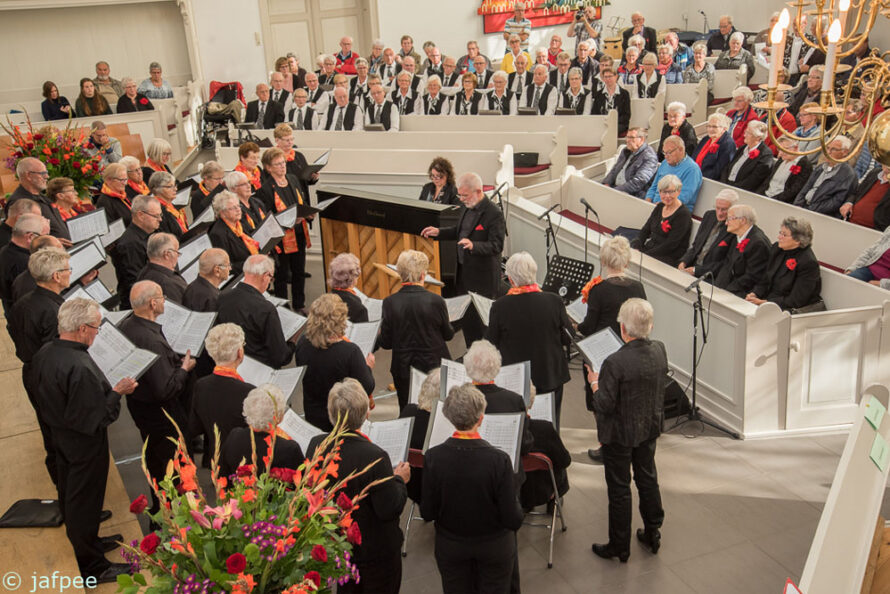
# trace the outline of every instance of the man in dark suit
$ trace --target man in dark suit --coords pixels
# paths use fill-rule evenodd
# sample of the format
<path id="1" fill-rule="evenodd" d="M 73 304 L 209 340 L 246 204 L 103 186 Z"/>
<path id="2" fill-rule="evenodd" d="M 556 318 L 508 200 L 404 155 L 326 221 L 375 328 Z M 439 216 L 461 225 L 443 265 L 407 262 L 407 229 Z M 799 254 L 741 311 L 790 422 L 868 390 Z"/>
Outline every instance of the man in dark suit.
<path id="1" fill-rule="evenodd" d="M 777 158 L 774 162 L 767 177 L 756 190 L 757 193 L 782 202 L 789 203 L 793 202 L 812 174 L 813 166 L 810 160 L 804 156 L 796 156 L 790 152 L 780 150 Z M 779 146 L 790 151 L 798 151 L 798 142 L 788 137 L 782 137 L 777 140 Z"/>
<path id="2" fill-rule="evenodd" d="M 307 104 L 308 99 L 308 95 L 305 89 L 295 89 L 293 96 L 293 105 L 287 116 L 287 121 L 294 124 L 297 130 L 311 130 L 315 128 L 316 113 L 314 109 Z"/>
<path id="3" fill-rule="evenodd" d="M 857 187 L 857 178 L 855 173 L 848 163 L 828 161 L 815 167 L 806 184 L 795 199 L 792 204 L 830 216 L 839 216 L 839 210 L 851 192 L 855 191 Z M 828 144 L 828 153 L 831 158 L 840 161 L 848 155 L 852 147 L 852 142 L 847 136 L 838 136 Z"/>
<path id="4" fill-rule="evenodd" d="M 637 538 L 653 555 L 659 550 L 661 541 L 660 529 L 664 516 L 655 464 L 656 441 L 661 432 L 663 417 L 663 397 L 667 374 L 667 358 L 664 344 L 648 339 L 653 325 L 653 309 L 644 299 L 630 298 L 622 305 L 618 315 L 624 345 L 604 361 L 599 374 L 587 367 L 587 380 L 593 392 L 592 400 L 603 454 L 605 476 L 609 498 L 609 542 L 604 544 L 592 544 L 592 550 L 597 556 L 608 559 L 615 557 L 626 563 L 630 553 L 632 507 L 630 487 L 632 465 L 644 528 L 637 531 Z"/>
<path id="5" fill-rule="evenodd" d="M 625 138 L 626 146 L 622 148 L 613 167 L 602 181 L 603 185 L 611 187 L 639 198 L 644 198 L 659 165 L 654 149 L 647 142 L 647 128 L 636 127 L 629 130 Z"/>
<path id="6" fill-rule="evenodd" d="M 129 298 L 130 290 L 136 281 L 138 275 L 148 262 L 147 249 L 148 237 L 158 229 L 162 216 L 161 206 L 158 200 L 151 196 L 138 196 L 133 202 L 131 210 L 132 216 L 132 222 L 117 241 L 111 253 L 112 263 L 115 269 L 117 280 L 117 289 L 121 302 L 121 309 L 129 309 L 130 305 Z"/>
<path id="7" fill-rule="evenodd" d="M 733 24 L 731 15 L 724 15 L 719 18 L 718 30 L 711 35 L 707 42 L 708 54 L 711 56 L 717 56 L 722 52 L 729 49 L 729 39 L 733 33 L 737 31 Z"/>
<path id="8" fill-rule="evenodd" d="M 591 81 L 595 79 L 599 71 L 599 63 L 596 61 L 591 53 L 591 44 L 586 41 L 578 44 L 578 55 L 570 61 L 571 66 L 579 68 L 582 72 L 583 76 L 582 81 L 582 85 L 586 88 L 591 86 Z"/>
<path id="9" fill-rule="evenodd" d="M 270 79 L 271 88 L 270 93 L 271 100 L 280 104 L 283 112 L 286 105 L 290 104 L 290 92 L 284 88 L 284 75 L 280 72 L 272 72 Z"/>
<path id="10" fill-rule="evenodd" d="M 481 178 L 475 173 L 466 173 L 458 179 L 458 196 L 465 208 L 461 212 L 457 225 L 443 228 L 427 227 L 420 233 L 425 237 L 457 240 L 457 292 L 461 295 L 471 291 L 492 299 L 500 293 L 500 261 L 506 229 L 504 216 L 499 207 L 483 195 Z M 464 335 L 467 346 L 482 336 L 482 324 L 472 307 L 464 318 Z"/>
<path id="11" fill-rule="evenodd" d="M 256 88 L 256 92 L 258 99 L 248 103 L 246 115 L 244 121 L 255 125 L 259 129 L 270 129 L 279 123 L 284 122 L 284 110 L 282 104 L 272 100 L 271 99 L 269 86 L 264 83 L 259 83 Z"/>
<path id="12" fill-rule="evenodd" d="M 657 43 L 656 32 L 653 28 L 645 26 L 645 18 L 640 12 L 634 12 L 631 16 L 632 27 L 629 28 L 622 33 L 622 55 L 628 47 L 628 40 L 634 35 L 639 35 L 645 39 L 645 50 L 648 52 L 655 52 Z"/>
<path id="13" fill-rule="evenodd" d="M 146 251 L 148 262 L 144 268 L 138 273 L 137 281 L 150 280 L 160 285 L 166 299 L 172 300 L 178 304 L 182 304 L 184 294 L 187 288 L 187 283 L 176 269 L 179 253 L 179 242 L 172 234 L 164 233 L 155 233 L 148 238 L 146 246 Z"/>
<path id="14" fill-rule="evenodd" d="M 726 223 L 729 209 L 738 201 L 738 194 L 732 189 L 723 189 L 718 194 L 715 200 L 715 208 L 704 213 L 694 240 L 678 265 L 678 269 L 700 278 L 709 271 L 713 276 L 725 257 L 727 248 L 732 236 L 727 230 Z"/>
<path id="15" fill-rule="evenodd" d="M 733 235 L 728 241 L 724 240 L 718 243 L 718 248 L 726 248 L 726 255 L 716 275 L 714 285 L 743 298 L 752 290 L 756 283 L 760 282 L 765 274 L 769 258 L 770 241 L 760 228 L 756 226 L 756 214 L 753 208 L 747 205 L 737 204 L 729 208 L 727 219 L 727 231 Z"/>
<path id="16" fill-rule="evenodd" d="M 189 284 L 183 296 L 182 305 L 191 311 L 206 312 L 216 312 L 218 308 L 219 286 L 230 276 L 231 266 L 228 254 L 220 248 L 208 248 L 200 255 L 198 264 L 199 270 L 198 275 L 194 281 Z"/>
<path id="17" fill-rule="evenodd" d="M 527 86 L 533 83 L 533 77 L 532 73 L 526 70 L 528 66 L 528 60 L 523 53 L 514 60 L 515 71 L 508 75 L 507 89 L 513 92 L 517 99 L 521 99 L 524 91 Z"/>

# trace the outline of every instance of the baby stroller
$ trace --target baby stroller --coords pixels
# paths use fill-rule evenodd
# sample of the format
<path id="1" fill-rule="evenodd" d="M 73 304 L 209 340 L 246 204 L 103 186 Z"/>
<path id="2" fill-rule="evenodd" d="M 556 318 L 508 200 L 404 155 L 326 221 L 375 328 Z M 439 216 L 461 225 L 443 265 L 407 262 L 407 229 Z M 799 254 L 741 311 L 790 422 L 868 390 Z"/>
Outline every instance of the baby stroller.
<path id="1" fill-rule="evenodd" d="M 209 94 L 210 100 L 201 107 L 201 122 L 202 138 L 201 143 L 203 148 L 212 148 L 218 138 L 225 139 L 227 144 L 231 146 L 231 141 L 228 137 L 229 123 L 239 124 L 243 118 L 243 113 L 246 103 L 243 93 L 243 88 L 240 82 L 226 82 L 212 81 L 209 86 Z"/>

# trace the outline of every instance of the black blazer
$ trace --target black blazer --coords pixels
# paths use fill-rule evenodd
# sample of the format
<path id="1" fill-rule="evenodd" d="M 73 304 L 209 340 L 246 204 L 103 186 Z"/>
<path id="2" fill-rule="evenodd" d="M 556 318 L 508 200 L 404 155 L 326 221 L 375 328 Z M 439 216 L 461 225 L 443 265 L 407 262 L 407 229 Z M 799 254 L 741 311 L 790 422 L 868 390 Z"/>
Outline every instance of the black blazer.
<path id="1" fill-rule="evenodd" d="M 205 279 L 199 275 L 193 282 L 189 284 L 183 296 L 183 306 L 193 311 L 204 312 L 216 312 L 218 308 L 218 301 L 220 290 Z"/>
<path id="2" fill-rule="evenodd" d="M 247 427 L 243 414 L 243 403 L 248 394 L 255 386 L 249 383 L 233 378 L 211 374 L 197 380 L 194 385 L 189 422 L 189 432 L 191 436 L 204 435 L 208 437 L 210 447 L 205 456 L 211 456 L 215 449 L 215 436 L 214 427 L 218 428 L 221 444 L 225 443 L 230 432 L 237 427 Z"/>
<path id="3" fill-rule="evenodd" d="M 206 195 L 204 193 L 199 185 L 195 185 L 190 194 L 190 198 L 189 207 L 191 211 L 193 219 L 196 218 L 212 205 L 213 200 L 217 194 L 226 189 L 222 183 L 220 183 Z"/>
<path id="4" fill-rule="evenodd" d="M 874 210 L 874 228 L 883 232 L 890 224 L 890 184 Z M 863 178 L 856 189 L 850 196 L 849 202 L 851 202 L 855 205 L 859 200 L 867 194 L 878 181 L 878 176 L 881 171 L 881 167 L 879 166 L 869 171 Z"/>
<path id="5" fill-rule="evenodd" d="M 442 297 L 417 285 L 403 285 L 399 291 L 383 300 L 381 328 L 378 342 L 379 348 L 392 349 L 391 373 L 395 376 L 408 377 L 412 366 L 421 371 L 426 372 L 439 366 L 441 358 L 450 359 L 447 343 L 454 335 L 454 331 L 450 323 L 446 304 Z"/>
<path id="6" fill-rule="evenodd" d="M 638 249 L 644 253 L 671 266 L 676 267 L 688 244 L 692 226 L 692 220 L 690 211 L 682 205 L 667 219 L 663 219 L 663 203 L 659 202 L 653 210 L 637 236 L 631 243 L 631 247 Z M 666 220 L 667 224 L 663 224 Z"/>
<path id="7" fill-rule="evenodd" d="M 723 170 L 735 155 L 736 151 L 735 143 L 732 138 L 731 134 L 727 131 L 721 137 L 718 142 L 718 149 L 716 153 L 709 153 L 705 155 L 701 163 L 702 177 L 718 181 Z M 705 136 L 699 143 L 691 157 L 697 161 L 699 154 L 708 143 L 709 137 Z"/>
<path id="8" fill-rule="evenodd" d="M 705 212 L 693 241 L 689 248 L 681 258 L 681 262 L 685 267 L 694 266 L 706 242 L 715 226 L 719 226 L 715 239 L 700 265 L 696 266 L 695 276 L 700 278 L 709 271 L 714 274 L 723 262 L 729 242 L 733 236 L 726 229 L 726 224 L 717 220 L 716 211 L 712 209 Z"/>
<path id="9" fill-rule="evenodd" d="M 249 250 L 242 239 L 235 235 L 222 219 L 217 219 L 209 229 L 208 234 L 210 240 L 213 247 L 223 249 L 229 256 L 233 275 L 237 276 L 241 274 L 245 260 L 251 255 Z"/>
<path id="10" fill-rule="evenodd" d="M 282 111 L 288 100 L 290 96 L 290 92 L 283 88 L 281 89 L 280 95 L 277 101 L 282 107 Z M 275 102 L 275 93 L 274 89 L 270 89 L 270 100 Z M 298 88 L 297 86 L 293 88 Z"/>
<path id="11" fill-rule="evenodd" d="M 720 181 L 737 188 L 754 192 L 769 176 L 774 159 L 772 153 L 763 141 L 754 148 L 760 152 L 755 159 L 748 158 L 738 171 L 735 181 L 729 181 L 729 176 L 732 169 L 741 158 L 744 153 L 744 148 L 739 148 L 730 163 L 726 165 L 721 173 Z"/>
<path id="12" fill-rule="evenodd" d="M 721 267 L 716 274 L 715 286 L 727 290 L 740 297 L 744 298 L 765 275 L 769 258 L 770 241 L 760 228 L 754 225 L 746 237 L 747 243 L 742 252 L 738 248 L 738 237 L 733 234 L 727 245 L 727 254 Z"/>
<path id="13" fill-rule="evenodd" d="M 362 302 L 360 297 L 356 294 L 346 290 L 333 289 L 331 293 L 337 296 L 347 305 L 348 311 L 348 321 L 354 323 L 361 323 L 369 321 L 369 317 L 368 310 Z"/>
<path id="14" fill-rule="evenodd" d="M 561 298 L 553 292 L 534 292 L 500 297 L 491 307 L 487 338 L 500 350 L 504 366 L 529 360 L 531 364 L 531 379 L 538 391 L 542 393 L 556 390 L 570 380 L 568 365 L 563 347 L 571 343 L 571 325 Z"/>
<path id="15" fill-rule="evenodd" d="M 791 203 L 796 197 L 807 181 L 813 170 L 813 166 L 810 160 L 804 157 L 799 157 L 795 165 L 801 168 L 797 174 L 791 173 L 786 180 L 783 192 L 771 198 L 787 203 Z M 773 161 L 769 174 L 755 191 L 760 194 L 764 195 L 780 166 L 784 161 L 780 158 Z"/>
<path id="16" fill-rule="evenodd" d="M 274 306 L 268 301 L 253 287 L 243 282 L 231 289 L 221 292 L 218 302 L 217 324 L 230 322 L 241 326 L 245 334 L 245 354 L 267 365 L 276 369 L 286 366 L 293 356 L 293 348 L 283 335 L 280 320 Z"/>
<path id="17" fill-rule="evenodd" d="M 645 290 L 641 282 L 625 277 L 613 277 L 604 280 L 591 288 L 588 294 L 587 305 L 587 312 L 584 319 L 577 327 L 578 332 L 585 336 L 591 335 L 607 327 L 611 328 L 620 339 L 620 325 L 616 318 L 621 306 L 628 298 L 646 298 Z"/>
<path id="18" fill-rule="evenodd" d="M 631 112 L 631 99 L 627 90 L 619 86 L 617 95 L 615 99 L 615 105 L 618 117 L 618 134 L 625 133 L 628 129 Z M 594 91 L 592 95 L 592 100 L 591 115 L 607 115 L 608 111 L 605 106 L 607 101 L 605 92 Z"/>
<path id="19" fill-rule="evenodd" d="M 469 251 L 457 245 L 459 263 L 461 255 L 464 261 L 458 265 L 458 290 L 463 292 L 472 291 L 493 299 L 498 293 L 501 273 L 500 261 L 506 230 L 506 223 L 500 208 L 484 196 L 474 209 L 462 208 L 457 225 L 440 228 L 437 240 L 459 240 L 468 237 L 473 243 L 473 249 Z"/>
<path id="20" fill-rule="evenodd" d="M 279 103 L 272 100 L 271 97 L 267 103 L 262 126 L 263 129 L 269 129 L 273 128 L 278 124 L 284 122 L 284 115 L 283 106 Z M 244 122 L 249 123 L 256 123 L 259 111 L 259 101 L 255 100 L 248 103 Z"/>
<path id="21" fill-rule="evenodd" d="M 232 429 L 223 442 L 220 455 L 220 476 L 229 476 L 235 473 L 238 467 L 243 464 L 251 464 L 253 447 L 251 441 L 255 442 L 258 472 L 262 472 L 266 470 L 263 458 L 268 454 L 268 446 L 265 441 L 267 432 L 255 432 L 246 427 L 238 427 Z M 285 468 L 296 470 L 304 461 L 303 453 L 298 442 L 276 436 L 272 459 L 272 468 Z"/>
<path id="22" fill-rule="evenodd" d="M 765 275 L 755 286 L 752 292 L 759 298 L 775 303 L 784 310 L 790 310 L 818 302 L 821 297 L 821 275 L 819 263 L 810 247 L 793 249 L 786 251 L 779 248 L 776 242 L 769 249 L 769 261 Z"/>
<path id="23" fill-rule="evenodd" d="M 303 128 L 301 129 L 308 130 L 313 129 L 313 122 L 315 115 L 315 109 L 308 104 L 304 106 L 305 110 L 303 118 Z M 297 108 L 294 106 L 287 115 L 287 122 L 296 124 L 295 116 Z"/>
<path id="24" fill-rule="evenodd" d="M 698 138 L 693 126 L 689 122 L 688 120 L 684 120 L 678 130 L 679 135 L 684 143 L 686 155 L 692 156 L 695 153 L 698 142 Z M 661 132 L 661 136 L 657 151 L 658 160 L 661 161 L 664 159 L 663 147 L 664 142 L 668 136 L 672 135 L 673 128 L 665 121 Z"/>
<path id="25" fill-rule="evenodd" d="M 562 441 L 553 424 L 545 420 L 529 419 L 526 424 L 529 428 L 533 438 L 532 452 L 544 454 L 552 461 L 558 496 L 563 496 L 569 489 L 569 483 L 567 473 L 567 468 L 571 463 L 571 456 Z M 550 500 L 553 493 L 553 488 L 551 478 L 547 472 L 543 471 L 526 472 L 526 479 L 520 489 L 520 502 L 524 509 L 546 503 Z"/>
<path id="26" fill-rule="evenodd" d="M 455 184 L 446 184 L 443 188 L 441 197 L 434 202 L 445 204 L 459 205 L 460 203 L 457 193 L 457 189 Z M 435 185 L 433 182 L 429 182 L 423 186 L 419 199 L 419 200 L 433 202 L 433 197 L 435 193 Z"/>
<path id="27" fill-rule="evenodd" d="M 139 272 L 136 281 L 149 280 L 155 282 L 161 287 L 164 297 L 180 304 L 182 303 L 184 294 L 187 288 L 187 283 L 178 272 L 166 268 L 152 262 L 148 262 L 144 268 Z"/>
<path id="28" fill-rule="evenodd" d="M 645 51 L 656 52 L 657 42 L 656 31 L 652 28 L 644 25 L 642 32 L 640 34 L 645 40 Z M 622 33 L 622 50 L 626 50 L 628 46 L 628 42 L 631 36 L 633 36 L 633 27 L 630 27 Z"/>
<path id="29" fill-rule="evenodd" d="M 127 205 L 122 199 L 104 194 L 100 194 L 96 200 L 96 208 L 104 208 L 107 220 L 109 224 L 118 219 L 123 219 L 125 226 L 129 226 L 132 218 L 131 210 L 131 206 Z"/>
<path id="30" fill-rule="evenodd" d="M 130 224 L 115 244 L 111 253 L 112 263 L 114 267 L 117 281 L 117 289 L 120 299 L 121 309 L 129 309 L 129 293 L 139 273 L 148 262 L 147 251 L 147 242 L 149 235 L 135 224 Z"/>
<path id="31" fill-rule="evenodd" d="M 150 100 L 144 95 L 140 93 L 137 93 L 135 98 L 132 100 L 125 94 L 120 97 L 117 103 L 116 112 L 119 113 L 126 113 L 142 111 L 154 110 L 154 107 Z"/>

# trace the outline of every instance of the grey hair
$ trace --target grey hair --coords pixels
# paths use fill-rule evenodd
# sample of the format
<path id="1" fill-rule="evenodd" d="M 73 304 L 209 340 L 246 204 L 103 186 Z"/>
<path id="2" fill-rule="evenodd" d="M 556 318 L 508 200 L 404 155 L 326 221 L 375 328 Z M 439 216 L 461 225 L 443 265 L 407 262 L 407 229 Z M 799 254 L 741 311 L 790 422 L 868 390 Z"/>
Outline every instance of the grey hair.
<path id="1" fill-rule="evenodd" d="M 760 140 L 764 140 L 768 134 L 768 129 L 767 124 L 761 121 L 757 120 L 753 120 L 748 123 L 746 130 L 751 130 Z"/>
<path id="2" fill-rule="evenodd" d="M 258 386 L 249 392 L 242 405 L 242 414 L 247 424 L 255 431 L 268 431 L 276 426 L 284 416 L 287 406 L 287 399 L 279 386 L 269 383 Z"/>
<path id="3" fill-rule="evenodd" d="M 734 189 L 725 188 L 719 191 L 715 197 L 715 201 L 718 200 L 724 200 L 730 203 L 731 206 L 737 203 L 739 199 L 739 195 Z"/>
<path id="4" fill-rule="evenodd" d="M 626 50 L 625 51 L 625 56 L 632 52 L 638 55 L 639 55 L 640 51 L 638 47 L 629 44 Z"/>
<path id="5" fill-rule="evenodd" d="M 260 254 L 256 254 L 248 257 L 243 266 L 243 271 L 245 275 L 262 275 L 268 273 L 274 273 L 274 261 L 268 256 Z"/>
<path id="6" fill-rule="evenodd" d="M 473 382 L 486 383 L 493 381 L 501 369 L 502 358 L 500 353 L 492 343 L 484 339 L 473 342 L 464 356 L 463 363 L 466 369 L 467 374 Z"/>
<path id="7" fill-rule="evenodd" d="M 616 236 L 609 239 L 604 242 L 600 251 L 600 261 L 602 267 L 617 272 L 623 271 L 629 264 L 631 257 L 631 250 L 629 242 L 625 237 L 620 236 Z"/>
<path id="8" fill-rule="evenodd" d="M 665 138 L 663 145 L 666 146 L 670 144 L 676 147 L 683 149 L 685 155 L 685 146 L 684 142 L 680 136 L 670 135 Z"/>
<path id="9" fill-rule="evenodd" d="M 729 40 L 732 41 L 737 41 L 743 44 L 745 39 L 744 32 L 743 34 L 741 31 L 737 31 L 733 33 L 730 36 Z"/>
<path id="10" fill-rule="evenodd" d="M 332 424 L 337 425 L 339 419 L 343 423 L 346 430 L 353 431 L 359 429 L 367 418 L 369 407 L 369 398 L 360 382 L 353 378 L 346 378 L 342 381 L 335 383 L 330 390 L 327 404 L 328 416 Z"/>
<path id="11" fill-rule="evenodd" d="M 638 298 L 630 298 L 623 303 L 620 309 L 616 320 L 623 325 L 625 331 L 630 337 L 639 339 L 648 337 L 652 330 L 654 315 L 653 309 L 651 305 L 647 300 Z"/>
<path id="12" fill-rule="evenodd" d="M 451 388 L 443 406 L 443 413 L 456 429 L 460 431 L 466 431 L 472 428 L 483 414 L 486 407 L 486 401 L 484 395 L 476 388 L 469 383 Z"/>
<path id="13" fill-rule="evenodd" d="M 329 265 L 329 283 L 332 288 L 337 289 L 347 289 L 353 286 L 358 278 L 361 274 L 361 267 L 359 259 L 353 254 L 348 252 L 344 252 L 332 259 Z"/>
<path id="14" fill-rule="evenodd" d="M 92 122 L 90 128 L 91 132 L 99 131 L 102 130 L 106 130 L 107 128 L 106 124 L 102 120 L 97 120 Z"/>
<path id="15" fill-rule="evenodd" d="M 728 211 L 729 215 L 743 218 L 751 225 L 756 224 L 757 220 L 756 211 L 750 205 L 742 204 L 734 204 Z"/>
<path id="16" fill-rule="evenodd" d="M 648 136 L 648 129 L 644 127 L 633 127 L 629 129 L 629 131 L 633 131 L 635 132 L 642 137 L 643 140 L 646 140 Z"/>
<path id="17" fill-rule="evenodd" d="M 532 72 L 535 73 L 540 69 L 544 69 L 546 71 L 544 72 L 549 72 L 549 69 L 547 65 L 541 64 L 537 64 L 533 67 Z"/>
<path id="18" fill-rule="evenodd" d="M 162 70 L 160 63 L 156 61 L 152 61 L 149 66 L 149 70 L 156 69 Z"/>
<path id="19" fill-rule="evenodd" d="M 727 116 L 723 113 L 714 113 L 709 116 L 707 122 L 710 123 L 714 123 L 718 126 L 726 130 L 728 130 L 731 125 L 732 120 Z"/>
<path id="20" fill-rule="evenodd" d="M 702 40 L 694 42 L 691 48 L 694 54 L 696 52 L 699 50 L 704 51 L 706 54 L 708 50 L 706 42 Z"/>
<path id="21" fill-rule="evenodd" d="M 122 87 L 126 87 L 128 83 L 132 83 L 137 84 L 135 80 L 131 77 L 127 76 L 128 77 L 123 77 L 121 80 L 121 85 Z"/>
<path id="22" fill-rule="evenodd" d="M 662 43 L 657 46 L 656 51 L 663 49 L 666 49 L 672 53 L 674 48 L 670 45 L 666 43 Z"/>
<path id="23" fill-rule="evenodd" d="M 159 201 L 153 196 L 149 195 L 141 195 L 134 198 L 131 207 L 131 211 L 133 214 L 141 212 L 147 212 L 149 207 L 153 204 L 157 204 L 160 205 Z"/>
<path id="24" fill-rule="evenodd" d="M 223 190 L 215 196 L 212 203 L 212 207 L 215 215 L 219 216 L 220 213 L 228 207 L 230 202 L 234 202 L 236 205 L 239 201 L 239 197 L 229 190 Z"/>
<path id="25" fill-rule="evenodd" d="M 107 165 L 102 172 L 103 180 L 107 182 L 110 178 L 116 177 L 122 175 L 126 176 L 126 167 L 119 162 L 113 163 Z"/>
<path id="26" fill-rule="evenodd" d="M 457 188 L 467 188 L 474 191 L 483 189 L 483 183 L 481 178 L 477 173 L 471 172 L 462 174 L 457 181 Z"/>
<path id="27" fill-rule="evenodd" d="M 753 93 L 749 87 L 745 86 L 741 86 L 736 88 L 732 93 L 732 97 L 733 99 L 741 97 L 745 99 L 749 104 L 753 99 Z"/>
<path id="28" fill-rule="evenodd" d="M 148 180 L 149 191 L 154 194 L 158 188 L 171 182 L 176 183 L 175 177 L 170 173 L 166 171 L 155 171 Z"/>
<path id="29" fill-rule="evenodd" d="M 160 138 L 154 138 L 149 144 L 146 151 L 146 156 L 159 164 L 163 153 L 167 151 L 172 151 L 172 145 L 167 141 Z"/>
<path id="30" fill-rule="evenodd" d="M 731 26 L 733 23 L 733 19 L 731 15 L 726 14 L 719 16 L 718 22 L 719 24 L 719 20 L 723 20 L 724 18 Z"/>
<path id="31" fill-rule="evenodd" d="M 792 239 L 798 242 L 802 248 L 806 248 L 811 245 L 814 235 L 814 231 L 810 223 L 807 219 L 791 216 L 784 219 L 780 225 L 788 230 Z"/>
<path id="32" fill-rule="evenodd" d="M 44 228 L 44 224 L 48 222 L 41 214 L 22 214 L 17 220 L 13 229 L 13 236 L 21 237 L 30 233 L 40 235 Z"/>
<path id="33" fill-rule="evenodd" d="M 50 282 L 54 273 L 59 271 L 67 266 L 71 256 L 64 249 L 52 247 L 45 247 L 30 255 L 28 261 L 28 270 L 30 274 L 36 282 Z"/>
<path id="34" fill-rule="evenodd" d="M 133 310 L 138 309 L 143 307 L 148 304 L 151 299 L 157 298 L 158 294 L 163 295 L 163 291 L 160 285 L 150 280 L 143 280 L 135 283 L 131 289 L 130 294 L 130 303 Z"/>
<path id="35" fill-rule="evenodd" d="M 501 80 L 501 79 L 506 80 L 509 78 L 506 72 L 501 70 L 496 70 L 492 75 L 491 79 L 492 81 L 496 79 Z"/>
<path id="36" fill-rule="evenodd" d="M 687 108 L 685 104 L 678 101 L 668 103 L 667 110 L 668 113 L 681 113 L 685 116 L 687 112 Z"/>
<path id="37" fill-rule="evenodd" d="M 641 42 L 645 44 L 645 40 L 640 34 L 636 34 L 629 37 L 628 42 L 628 47 L 635 46 L 636 48 L 636 44 Z"/>
<path id="38" fill-rule="evenodd" d="M 436 368 L 429 371 L 426 378 L 422 384 L 418 396 L 418 408 L 430 412 L 433 405 L 439 397 L 440 392 L 441 372 L 440 368 Z"/>
<path id="39" fill-rule="evenodd" d="M 232 171 L 225 174 L 223 181 L 226 188 L 232 191 L 235 186 L 244 181 L 247 181 L 247 177 L 243 172 L 239 171 Z"/>
<path id="40" fill-rule="evenodd" d="M 204 163 L 201 172 L 201 176 L 203 180 L 210 176 L 210 174 L 218 172 L 223 172 L 225 171 L 223 167 L 219 162 L 211 160 Z"/>
<path id="41" fill-rule="evenodd" d="M 33 157 L 25 157 L 20 159 L 16 165 L 15 174 L 16 172 L 16 177 L 20 180 L 28 173 L 27 168 L 29 164 L 35 163 L 39 164 L 42 162 L 38 159 Z"/>
<path id="42" fill-rule="evenodd" d="M 208 353 L 217 365 L 233 362 L 238 358 L 238 352 L 245 344 L 245 335 L 243 329 L 236 324 L 230 323 L 223 323 L 212 328 L 208 333 L 205 339 L 205 347 Z"/>
<path id="43" fill-rule="evenodd" d="M 663 191 L 669 189 L 682 190 L 682 182 L 678 176 L 671 174 L 667 174 L 658 181 L 657 188 L 658 191 Z"/>
<path id="44" fill-rule="evenodd" d="M 397 80 L 401 80 L 403 77 L 408 79 L 409 81 L 412 77 L 412 74 L 406 70 L 402 70 L 397 76 Z"/>
<path id="45" fill-rule="evenodd" d="M 80 298 L 74 298 L 66 301 L 61 305 L 58 314 L 58 330 L 60 334 L 63 333 L 76 332 L 82 325 L 90 325 L 95 321 L 98 316 L 101 320 L 101 311 L 98 303 L 92 299 Z"/>
<path id="46" fill-rule="evenodd" d="M 429 266 L 429 258 L 422 252 L 415 250 L 406 250 L 401 252 L 397 260 L 396 267 L 399 275 L 403 282 L 422 282 L 424 275 Z"/>
<path id="47" fill-rule="evenodd" d="M 829 145 L 835 142 L 840 142 L 844 150 L 849 151 L 854 143 L 851 138 L 845 135 L 840 135 L 832 139 Z"/>
<path id="48" fill-rule="evenodd" d="M 117 162 L 124 166 L 128 169 L 132 166 L 141 167 L 141 163 L 139 161 L 136 157 L 130 155 L 126 155 Z"/>
<path id="49" fill-rule="evenodd" d="M 230 263 L 230 258 L 225 250 L 218 248 L 208 248 L 203 251 L 199 257 L 198 263 L 199 269 L 199 274 L 204 275 L 210 274 L 215 267 Z"/>
<path id="50" fill-rule="evenodd" d="M 583 72 L 580 67 L 571 67 L 567 72 L 567 76 L 570 77 L 577 76 L 583 78 Z"/>
<path id="51" fill-rule="evenodd" d="M 355 66 L 359 65 L 364 64 L 362 65 L 369 66 L 368 61 L 364 58 L 360 57 L 355 60 Z"/>
<path id="52" fill-rule="evenodd" d="M 440 88 L 442 86 L 442 82 L 440 77 L 439 76 L 434 74 L 430 76 L 427 80 L 426 86 L 429 87 L 430 83 L 435 82 L 440 85 Z"/>
<path id="53" fill-rule="evenodd" d="M 373 40 L 371 46 L 372 48 L 377 47 L 384 48 L 385 44 L 383 40 L 378 38 Z"/>
<path id="54" fill-rule="evenodd" d="M 817 65 L 812 67 L 809 71 L 809 76 L 813 76 L 816 75 L 821 78 L 824 77 L 824 67 L 820 65 Z"/>
<path id="55" fill-rule="evenodd" d="M 20 198 L 8 206 L 7 219 L 15 219 L 26 214 L 40 214 L 39 206 L 37 202 L 27 198 Z"/>
<path id="56" fill-rule="evenodd" d="M 528 252 L 523 251 L 512 254 L 506 263 L 506 275 L 518 286 L 530 285 L 536 282 L 537 265 L 534 259 Z"/>
<path id="57" fill-rule="evenodd" d="M 646 64 L 657 65 L 657 56 L 652 52 L 648 52 L 643 57 L 640 64 Z"/>
<path id="58" fill-rule="evenodd" d="M 157 232 L 148 237 L 146 250 L 149 260 L 163 257 L 168 251 L 177 249 L 178 245 L 178 241 L 174 235 L 167 233 Z"/>
<path id="59" fill-rule="evenodd" d="M 521 41 L 521 39 L 519 35 L 515 34 L 511 34 L 508 39 L 508 44 L 513 42 L 514 39 L 518 41 Z"/>

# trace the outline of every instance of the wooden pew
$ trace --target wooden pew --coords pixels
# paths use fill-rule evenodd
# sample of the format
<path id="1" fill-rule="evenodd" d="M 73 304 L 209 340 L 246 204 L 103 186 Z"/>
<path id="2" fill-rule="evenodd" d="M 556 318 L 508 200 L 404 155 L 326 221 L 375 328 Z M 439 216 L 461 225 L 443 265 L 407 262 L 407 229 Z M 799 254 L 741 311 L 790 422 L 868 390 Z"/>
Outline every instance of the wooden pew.
<path id="1" fill-rule="evenodd" d="M 744 85 L 744 76 L 740 70 L 716 70 L 715 73 L 713 90 L 714 100 L 712 105 L 727 103 L 731 103 L 732 92 L 738 87 Z M 732 109 L 731 105 L 725 109 Z"/>
<path id="2" fill-rule="evenodd" d="M 665 93 L 658 93 L 655 98 L 648 99 L 632 97 L 631 102 L 631 114 L 629 128 L 638 127 L 646 128 L 652 136 L 660 133 L 664 121 L 665 101 Z"/>
<path id="3" fill-rule="evenodd" d="M 704 78 L 699 83 L 689 84 L 673 84 L 667 85 L 665 101 L 666 106 L 673 102 L 679 101 L 685 104 L 687 109 L 687 118 L 693 126 L 706 122 L 707 116 L 708 99 L 707 94 L 708 91 L 707 82 Z"/>

